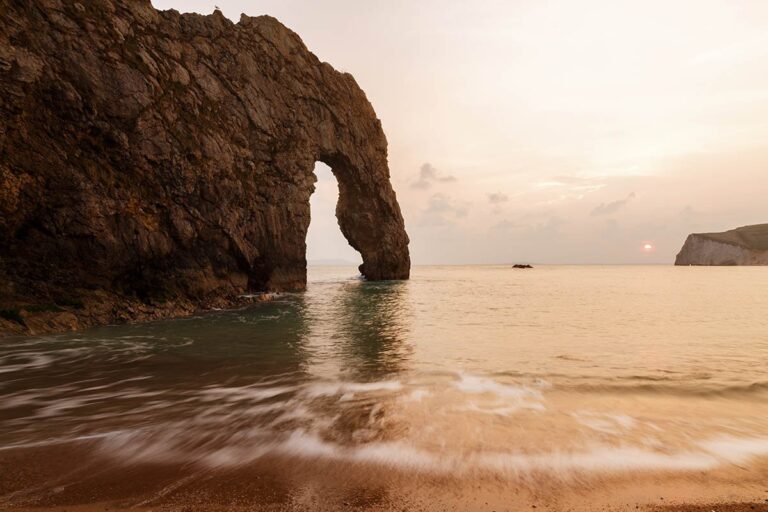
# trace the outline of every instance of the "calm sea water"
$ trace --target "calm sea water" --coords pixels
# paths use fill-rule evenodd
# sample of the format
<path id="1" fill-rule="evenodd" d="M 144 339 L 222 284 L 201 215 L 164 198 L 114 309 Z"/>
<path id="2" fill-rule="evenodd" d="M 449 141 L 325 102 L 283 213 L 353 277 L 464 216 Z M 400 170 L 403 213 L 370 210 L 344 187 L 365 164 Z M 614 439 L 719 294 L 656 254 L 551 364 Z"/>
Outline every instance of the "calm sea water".
<path id="1" fill-rule="evenodd" d="M 291 464 L 321 460 L 421 473 L 492 476 L 503 479 L 521 479 L 540 472 L 566 477 L 576 474 L 656 470 L 705 471 L 733 463 L 745 468 L 768 454 L 768 268 L 681 268 L 658 266 L 542 266 L 529 271 L 490 266 L 415 267 L 410 282 L 369 283 L 357 279 L 352 268 L 311 268 L 308 291 L 242 310 L 213 313 L 189 319 L 100 328 L 81 333 L 0 340 L 0 451 L 81 442 L 102 456 L 123 463 L 184 463 L 206 468 L 237 468 L 265 457 L 290 459 Z"/>

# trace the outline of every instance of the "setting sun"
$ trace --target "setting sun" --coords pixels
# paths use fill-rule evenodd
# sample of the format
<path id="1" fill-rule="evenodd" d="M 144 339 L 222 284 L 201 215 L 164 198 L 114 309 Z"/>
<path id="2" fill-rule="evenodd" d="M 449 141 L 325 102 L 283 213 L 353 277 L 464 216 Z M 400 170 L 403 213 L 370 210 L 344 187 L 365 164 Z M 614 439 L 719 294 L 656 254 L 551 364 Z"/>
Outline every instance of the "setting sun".
<path id="1" fill-rule="evenodd" d="M 650 251 L 654 249 L 653 245 L 649 243 L 645 243 L 643 246 L 644 251 Z"/>

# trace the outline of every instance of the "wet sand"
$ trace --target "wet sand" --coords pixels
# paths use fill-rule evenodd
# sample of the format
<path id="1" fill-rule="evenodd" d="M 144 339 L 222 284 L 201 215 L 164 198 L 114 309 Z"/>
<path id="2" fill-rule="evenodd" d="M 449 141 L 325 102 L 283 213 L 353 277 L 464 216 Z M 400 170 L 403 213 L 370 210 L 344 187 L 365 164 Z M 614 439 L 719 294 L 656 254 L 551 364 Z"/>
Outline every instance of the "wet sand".
<path id="1" fill-rule="evenodd" d="M 513 479 L 438 476 L 416 472 L 405 472 L 365 465 L 336 464 L 327 461 L 286 458 L 265 459 L 253 464 L 224 469 L 201 468 L 193 465 L 145 464 L 121 464 L 90 452 L 84 443 L 0 451 L 0 510 L 86 512 L 112 510 L 212 511 L 239 510 L 270 511 L 339 510 L 386 511 L 551 511 L 614 511 L 647 510 L 661 512 L 768 511 L 768 461 L 763 460 L 747 468 L 733 466 L 715 471 L 675 473 L 652 472 L 622 473 L 600 476 L 574 474 L 567 478 L 542 475 Z"/>
<path id="2" fill-rule="evenodd" d="M 729 503 L 719 504 L 719 503 L 703 505 L 678 505 L 667 507 L 658 507 L 654 509 L 658 511 L 677 512 L 732 512 L 755 511 L 763 511 L 768 510 L 768 503 Z"/>
<path id="3" fill-rule="evenodd" d="M 319 510 L 314 508 L 302 509 L 291 508 L 250 506 L 236 507 L 182 506 L 160 506 L 149 508 L 122 507 L 111 504 L 95 504 L 93 505 L 16 509 L 25 512 L 40 512 L 44 511 L 61 512 L 101 512 L 128 509 L 142 512 L 147 511 L 187 512 L 194 510 L 200 510 L 208 512 L 241 511 L 262 511 Z M 768 503 L 751 503 L 744 502 L 736 503 L 687 504 L 668 506 L 613 508 L 597 506 L 589 510 L 610 512 L 624 510 L 649 510 L 655 512 L 763 512 L 768 511 Z M 532 508 L 522 507 L 518 509 L 498 509 L 502 510 L 535 510 L 550 511 L 573 510 L 573 509 L 548 508 L 544 507 Z M 350 506 L 334 509 L 338 510 L 387 510 L 375 507 L 371 509 Z M 433 510 L 426 508 L 395 508 L 391 510 Z M 436 510 L 464 510 L 458 506 Z M 481 510 L 472 508 L 467 510 Z"/>

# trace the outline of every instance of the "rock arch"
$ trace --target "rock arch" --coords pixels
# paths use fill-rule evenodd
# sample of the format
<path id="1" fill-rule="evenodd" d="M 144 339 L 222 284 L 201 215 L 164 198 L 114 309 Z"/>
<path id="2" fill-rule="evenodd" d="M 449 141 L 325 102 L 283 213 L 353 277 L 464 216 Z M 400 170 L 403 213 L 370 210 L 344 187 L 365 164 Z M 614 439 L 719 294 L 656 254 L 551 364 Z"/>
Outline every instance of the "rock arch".
<path id="1" fill-rule="evenodd" d="M 361 179 L 365 174 L 361 169 L 344 156 L 336 155 L 320 155 L 319 160 L 330 167 L 338 183 L 339 196 L 336 208 L 336 215 L 341 231 L 351 246 L 361 254 L 363 262 L 360 266 L 360 273 L 370 280 L 408 279 L 410 270 L 410 262 L 407 252 L 408 239 L 402 237 L 404 230 L 402 217 L 388 178 L 388 169 L 385 157 L 373 162 L 373 178 Z M 375 173 L 386 175 L 386 179 L 376 178 Z"/>
<path id="2" fill-rule="evenodd" d="M 217 12 L 209 16 L 154 10 L 149 0 L 102 0 L 84 3 L 43 0 L 36 2 L 12 2 L 0 15 L 0 107 L 4 121 L 0 139 L 0 303 L 54 301 L 61 295 L 98 296 L 134 297 L 146 304 L 175 303 L 189 307 L 225 303 L 248 291 L 304 289 L 306 281 L 306 236 L 315 160 L 330 165 L 340 186 L 337 214 L 342 232 L 364 260 L 360 270 L 369 280 L 406 279 L 409 274 L 408 236 L 389 176 L 386 137 L 370 103 L 351 75 L 338 72 L 308 51 L 299 37 L 271 17 L 244 17 L 235 25 Z"/>

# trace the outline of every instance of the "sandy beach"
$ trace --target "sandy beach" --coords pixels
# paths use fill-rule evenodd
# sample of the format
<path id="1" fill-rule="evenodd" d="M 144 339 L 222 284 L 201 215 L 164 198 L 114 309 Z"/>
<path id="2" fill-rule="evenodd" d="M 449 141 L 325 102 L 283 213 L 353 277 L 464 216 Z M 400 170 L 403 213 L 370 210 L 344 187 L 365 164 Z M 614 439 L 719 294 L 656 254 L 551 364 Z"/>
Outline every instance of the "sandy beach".
<path id="1" fill-rule="evenodd" d="M 567 481 L 542 475 L 510 480 L 476 477 L 455 478 L 405 472 L 364 465 L 342 465 L 316 460 L 299 460 L 288 458 L 265 459 L 256 464 L 220 470 L 202 469 L 193 465 L 175 466 L 164 464 L 123 465 L 92 454 L 85 444 L 0 451 L 0 510 L 90 512 L 112 510 L 213 511 L 236 510 L 273 511 L 332 510 L 391 511 L 559 511 L 613 511 L 646 510 L 659 512 L 768 511 L 768 464 L 765 460 L 749 469 L 732 467 L 713 472 L 616 474 L 602 477 L 574 475 Z"/>

